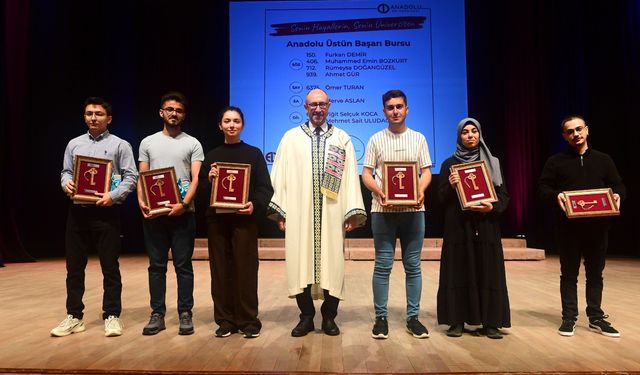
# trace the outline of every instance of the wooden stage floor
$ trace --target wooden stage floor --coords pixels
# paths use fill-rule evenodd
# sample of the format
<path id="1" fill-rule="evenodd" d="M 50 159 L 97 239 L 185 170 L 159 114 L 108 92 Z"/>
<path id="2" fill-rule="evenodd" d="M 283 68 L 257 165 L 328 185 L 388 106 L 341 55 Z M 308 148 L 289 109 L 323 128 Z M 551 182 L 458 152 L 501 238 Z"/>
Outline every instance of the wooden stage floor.
<path id="1" fill-rule="evenodd" d="M 579 291 L 581 313 L 574 338 L 561 337 L 556 333 L 560 320 L 558 257 L 553 256 L 541 261 L 511 261 L 506 263 L 513 326 L 503 340 L 465 335 L 461 338 L 450 338 L 444 335 L 445 326 L 436 325 L 436 298 L 439 262 L 423 261 L 423 283 L 421 319 L 431 331 L 431 338 L 416 340 L 404 330 L 405 295 L 402 264 L 397 262 L 392 273 L 390 300 L 390 339 L 376 341 L 369 336 L 374 317 L 372 305 L 371 277 L 373 261 L 347 261 L 347 299 L 341 303 L 337 321 L 342 331 L 340 336 L 330 337 L 317 332 L 302 338 L 291 338 L 290 331 L 297 322 L 296 302 L 286 297 L 283 261 L 262 261 L 260 265 L 260 316 L 264 324 L 261 337 L 250 340 L 235 334 L 228 338 L 215 338 L 210 293 L 210 277 L 207 261 L 194 261 L 196 283 L 194 317 L 196 332 L 190 336 L 178 336 L 175 308 L 175 278 L 171 267 L 168 278 L 168 303 L 167 330 L 155 336 L 142 336 L 141 332 L 148 319 L 147 261 L 145 255 L 130 255 L 121 257 L 125 333 L 122 337 L 105 338 L 100 313 L 102 291 L 99 265 L 95 257 L 88 265 L 85 319 L 87 331 L 62 338 L 50 337 L 49 332 L 65 315 L 65 267 L 63 259 L 42 260 L 36 263 L 10 264 L 0 270 L 0 373 L 164 373 L 187 372 L 203 374 L 224 372 L 247 373 L 265 372 L 278 373 L 310 372 L 315 373 L 518 372 L 617 372 L 628 373 L 640 370 L 640 271 L 640 259 L 608 259 L 605 274 L 605 288 L 603 306 L 614 326 L 621 331 L 622 338 L 610 338 L 588 331 L 584 310 L 584 279 L 581 275 Z M 321 318 L 318 312 L 315 325 L 319 327 Z"/>

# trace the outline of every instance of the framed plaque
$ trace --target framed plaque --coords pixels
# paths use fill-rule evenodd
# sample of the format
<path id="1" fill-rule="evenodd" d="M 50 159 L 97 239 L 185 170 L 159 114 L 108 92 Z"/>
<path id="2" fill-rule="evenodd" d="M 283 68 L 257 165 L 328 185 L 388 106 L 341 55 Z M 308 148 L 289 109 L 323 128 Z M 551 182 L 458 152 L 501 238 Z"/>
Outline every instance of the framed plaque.
<path id="1" fill-rule="evenodd" d="M 486 165 L 485 160 L 474 162 L 454 165 L 450 167 L 451 173 L 459 173 L 460 181 L 456 189 L 460 204 L 463 210 L 467 210 L 470 206 L 474 206 L 484 202 L 497 202 L 496 192 Z"/>
<path id="2" fill-rule="evenodd" d="M 76 192 L 72 198 L 75 201 L 86 203 L 94 203 L 100 199 L 95 193 L 105 193 L 109 192 L 111 184 L 112 168 L 112 161 L 108 159 L 104 159 L 86 156 L 76 155 L 75 160 L 73 181 L 76 187 Z"/>
<path id="3" fill-rule="evenodd" d="M 619 210 L 613 197 L 613 191 L 609 188 L 602 188 L 600 189 L 593 189 L 573 191 L 567 191 L 563 192 L 566 198 L 565 206 L 567 218 L 595 217 L 602 216 L 615 216 L 620 214 Z"/>
<path id="4" fill-rule="evenodd" d="M 139 173 L 142 185 L 144 198 L 146 204 L 150 209 L 150 214 L 159 215 L 167 214 L 172 210 L 168 205 L 182 202 L 178 189 L 175 168 L 173 167 L 164 168 L 151 170 Z"/>
<path id="5" fill-rule="evenodd" d="M 386 197 L 385 203 L 393 205 L 406 205 L 413 206 L 417 204 L 418 198 L 417 190 L 418 188 L 418 168 L 416 162 L 385 162 L 383 165 L 383 191 Z"/>
<path id="6" fill-rule="evenodd" d="M 251 170 L 251 165 L 247 164 L 219 162 L 217 162 L 218 176 L 213 180 L 210 201 L 210 206 L 218 208 L 239 209 L 244 208 L 248 201 L 249 189 Z"/>

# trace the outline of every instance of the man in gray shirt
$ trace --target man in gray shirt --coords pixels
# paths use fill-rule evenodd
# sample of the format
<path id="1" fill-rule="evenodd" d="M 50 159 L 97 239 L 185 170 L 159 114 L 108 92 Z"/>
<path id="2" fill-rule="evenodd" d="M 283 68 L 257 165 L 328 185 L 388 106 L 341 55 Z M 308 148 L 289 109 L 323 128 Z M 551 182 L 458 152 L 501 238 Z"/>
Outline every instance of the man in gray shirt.
<path id="1" fill-rule="evenodd" d="M 98 97 L 89 97 L 84 104 L 84 120 L 88 127 L 88 132 L 71 140 L 65 149 L 61 182 L 62 190 L 72 198 L 78 191 L 73 179 L 75 157 L 84 156 L 108 159 L 112 162 L 111 190 L 106 193 L 94 193 L 99 199 L 93 204 L 71 204 L 68 211 L 65 238 L 67 276 L 66 280 L 67 296 L 66 302 L 67 316 L 59 325 L 51 330 L 51 336 L 63 336 L 84 331 L 83 313 L 84 305 L 82 301 L 88 252 L 93 247 L 99 255 L 104 281 L 104 291 L 102 309 L 105 322 L 105 336 L 118 336 L 122 334 L 123 326 L 119 318 L 121 311 L 121 293 L 122 287 L 118 259 L 121 246 L 120 233 L 120 214 L 119 207 L 129 193 L 135 189 L 138 177 L 131 145 L 127 142 L 110 133 L 107 129 L 112 120 L 112 110 L 110 104 Z"/>
<path id="2" fill-rule="evenodd" d="M 152 312 L 149 322 L 143 329 L 143 335 L 154 335 L 165 329 L 164 317 L 166 312 L 165 296 L 166 292 L 166 276 L 168 260 L 168 252 L 171 247 L 178 288 L 179 335 L 188 335 L 194 333 L 192 318 L 194 279 L 192 261 L 195 238 L 194 198 L 197 189 L 199 172 L 204 156 L 202 146 L 198 140 L 182 131 L 181 127 L 186 115 L 187 100 L 182 93 L 170 92 L 162 96 L 159 114 L 164 123 L 162 130 L 143 139 L 140 145 L 139 158 L 139 172 L 174 166 L 182 197 L 182 203 L 167 205 L 172 210 L 165 216 L 152 215 L 145 202 L 141 183 L 138 184 L 138 202 L 144 218 L 143 223 L 145 245 L 149 258 L 149 278 L 150 304 Z"/>

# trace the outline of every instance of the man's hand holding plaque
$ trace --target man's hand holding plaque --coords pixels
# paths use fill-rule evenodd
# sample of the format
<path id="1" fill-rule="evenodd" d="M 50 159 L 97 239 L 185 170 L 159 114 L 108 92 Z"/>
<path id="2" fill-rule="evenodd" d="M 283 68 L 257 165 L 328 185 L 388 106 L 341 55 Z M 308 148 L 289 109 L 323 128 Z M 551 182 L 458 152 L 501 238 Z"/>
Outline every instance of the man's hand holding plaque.
<path id="1" fill-rule="evenodd" d="M 174 167 L 164 168 L 151 170 L 139 173 L 143 191 L 144 201 L 140 206 L 146 218 L 159 215 L 166 215 L 171 213 L 175 210 L 184 209 L 175 205 L 181 205 L 182 201 L 178 189 L 175 170 Z"/>
<path id="2" fill-rule="evenodd" d="M 112 160 L 77 155 L 75 159 L 74 172 L 73 181 L 68 181 L 65 186 L 66 192 L 74 201 L 91 204 L 107 205 L 109 199 L 103 197 L 108 194 L 111 185 L 112 165 Z"/>
<path id="3" fill-rule="evenodd" d="M 593 189 L 570 191 L 564 191 L 558 195 L 558 203 L 560 207 L 570 219 L 577 218 L 607 216 L 616 216 L 620 214 L 619 208 L 620 206 L 620 196 L 616 194 L 609 188 L 602 188 L 600 189 Z"/>
<path id="4" fill-rule="evenodd" d="M 414 206 L 418 205 L 419 200 L 418 193 L 418 170 L 417 163 L 413 162 L 385 162 L 383 165 L 383 198 L 381 203 L 385 205 Z"/>

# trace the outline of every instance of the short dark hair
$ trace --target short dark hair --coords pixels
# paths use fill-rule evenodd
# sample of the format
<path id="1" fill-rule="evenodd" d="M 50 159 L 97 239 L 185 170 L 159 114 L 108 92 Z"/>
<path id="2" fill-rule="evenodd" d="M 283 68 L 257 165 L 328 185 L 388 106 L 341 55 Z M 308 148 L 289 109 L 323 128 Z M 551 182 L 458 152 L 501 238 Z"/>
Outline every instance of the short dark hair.
<path id="1" fill-rule="evenodd" d="M 224 115 L 227 111 L 234 111 L 238 113 L 239 114 L 242 121 L 244 127 L 245 122 L 244 120 L 244 116 L 242 110 L 238 107 L 230 105 L 225 107 L 219 112 L 218 119 L 218 123 L 220 124 Z"/>
<path id="2" fill-rule="evenodd" d="M 382 102 L 383 106 L 385 105 L 386 101 L 387 101 L 394 98 L 398 98 L 399 97 L 404 99 L 405 104 L 408 104 L 407 98 L 405 93 L 402 91 L 398 89 L 393 89 L 395 90 L 390 90 L 383 94 L 382 97 Z"/>
<path id="3" fill-rule="evenodd" d="M 188 104 L 188 103 L 187 99 L 185 95 L 181 93 L 176 91 L 172 91 L 167 93 L 162 96 L 161 101 L 160 107 L 162 108 L 165 102 L 172 100 L 182 104 L 184 107 L 185 111 L 186 111 Z"/>
<path id="4" fill-rule="evenodd" d="M 104 99 L 100 97 L 89 97 L 84 101 L 84 105 L 83 110 L 89 105 L 98 105 L 102 106 L 105 110 L 107 115 L 110 116 L 112 115 L 112 106 Z"/>
<path id="5" fill-rule="evenodd" d="M 566 123 L 573 120 L 578 119 L 582 120 L 585 124 L 586 126 L 586 121 L 583 116 L 575 114 L 574 114 L 567 116 L 562 120 L 561 125 L 561 130 L 564 134 L 564 127 Z"/>

